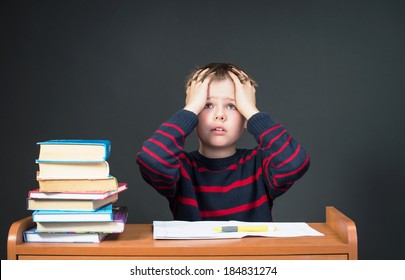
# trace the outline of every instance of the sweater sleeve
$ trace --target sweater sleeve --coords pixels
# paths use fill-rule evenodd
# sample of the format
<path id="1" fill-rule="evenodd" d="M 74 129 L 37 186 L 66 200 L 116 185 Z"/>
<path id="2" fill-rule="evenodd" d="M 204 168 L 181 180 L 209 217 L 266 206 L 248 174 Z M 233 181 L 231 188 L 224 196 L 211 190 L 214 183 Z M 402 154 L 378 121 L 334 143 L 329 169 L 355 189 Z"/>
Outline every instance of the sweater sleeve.
<path id="1" fill-rule="evenodd" d="M 249 118 L 247 129 L 255 138 L 258 144 L 258 149 L 262 157 L 262 170 L 271 194 L 273 198 L 280 195 L 288 189 L 297 180 L 303 176 L 309 167 L 310 160 L 308 155 L 301 145 L 296 142 L 288 133 L 283 125 L 275 123 L 267 113 L 260 112 Z"/>
<path id="2" fill-rule="evenodd" d="M 180 159 L 185 143 L 185 139 L 194 129 L 198 123 L 198 116 L 191 112 L 186 110 L 180 110 L 173 115 L 169 120 L 161 124 L 159 128 L 155 131 L 151 137 L 144 142 L 141 150 L 137 155 L 137 161 L 143 179 L 156 189 L 158 192 L 167 197 L 172 197 L 175 192 L 175 187 L 179 178 L 180 166 Z"/>

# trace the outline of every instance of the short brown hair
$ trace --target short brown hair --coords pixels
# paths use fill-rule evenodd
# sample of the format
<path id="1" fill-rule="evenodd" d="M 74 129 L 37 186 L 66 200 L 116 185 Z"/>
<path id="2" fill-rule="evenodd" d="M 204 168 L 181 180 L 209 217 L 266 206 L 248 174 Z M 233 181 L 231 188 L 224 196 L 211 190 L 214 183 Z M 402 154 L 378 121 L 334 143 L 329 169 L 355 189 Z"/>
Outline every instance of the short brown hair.
<path id="1" fill-rule="evenodd" d="M 198 67 L 188 75 L 185 85 L 186 89 L 191 83 L 196 73 L 204 70 L 209 69 L 199 80 L 204 81 L 206 77 L 212 73 L 214 73 L 213 80 L 218 80 L 231 79 L 231 78 L 228 72 L 234 73 L 239 79 L 243 83 L 249 81 L 253 86 L 257 87 L 257 83 L 255 82 L 253 78 L 236 65 L 229 63 L 210 63 L 202 67 Z M 241 74 L 242 70 L 247 77 Z"/>

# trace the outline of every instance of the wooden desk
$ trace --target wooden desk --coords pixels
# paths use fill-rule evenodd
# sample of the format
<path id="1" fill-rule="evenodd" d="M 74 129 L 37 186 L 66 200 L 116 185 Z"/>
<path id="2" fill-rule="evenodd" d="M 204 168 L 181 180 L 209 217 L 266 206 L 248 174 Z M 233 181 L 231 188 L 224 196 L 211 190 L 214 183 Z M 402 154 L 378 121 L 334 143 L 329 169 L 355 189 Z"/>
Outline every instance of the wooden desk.
<path id="1" fill-rule="evenodd" d="M 30 216 L 12 224 L 9 231 L 8 242 L 8 259 L 30 260 L 39 259 L 106 259 L 110 260 L 119 259 L 357 259 L 357 234 L 355 225 L 353 221 L 333 207 L 328 206 L 326 210 L 326 223 L 308 223 L 311 227 L 325 234 L 325 236 L 315 237 L 274 238 L 252 237 L 247 237 L 240 239 L 188 240 L 153 240 L 152 224 L 127 224 L 124 232 L 118 235 L 113 235 L 98 244 L 60 243 L 23 243 L 23 231 L 35 225 Z"/>

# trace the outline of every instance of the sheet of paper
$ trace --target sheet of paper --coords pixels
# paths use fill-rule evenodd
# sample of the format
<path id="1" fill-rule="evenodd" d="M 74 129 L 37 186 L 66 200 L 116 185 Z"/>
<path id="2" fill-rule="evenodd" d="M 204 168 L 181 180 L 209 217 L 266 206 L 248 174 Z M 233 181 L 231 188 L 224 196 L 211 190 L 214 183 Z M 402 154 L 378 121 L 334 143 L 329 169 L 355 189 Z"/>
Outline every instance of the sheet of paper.
<path id="1" fill-rule="evenodd" d="M 323 236 L 323 234 L 310 227 L 307 223 L 301 222 L 274 222 L 270 223 L 254 222 L 224 221 L 197 221 L 193 222 L 183 221 L 153 221 L 153 233 L 154 239 L 208 239 L 231 238 L 241 238 L 247 236 L 280 237 L 316 236 Z M 215 228 L 228 226 L 267 226 L 268 231 L 264 232 L 217 232 Z"/>

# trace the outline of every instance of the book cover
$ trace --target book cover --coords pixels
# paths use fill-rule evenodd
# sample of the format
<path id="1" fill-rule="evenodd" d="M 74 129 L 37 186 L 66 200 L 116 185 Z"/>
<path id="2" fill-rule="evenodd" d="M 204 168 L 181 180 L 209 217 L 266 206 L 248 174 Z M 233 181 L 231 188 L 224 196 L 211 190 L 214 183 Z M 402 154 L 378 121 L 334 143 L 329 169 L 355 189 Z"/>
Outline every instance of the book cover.
<path id="1" fill-rule="evenodd" d="M 67 210 L 65 211 L 74 210 L 93 211 L 101 207 L 114 202 L 118 200 L 118 193 L 108 197 L 104 199 L 94 200 L 74 200 L 42 199 L 37 199 L 27 198 L 27 209 L 30 210 Z"/>
<path id="2" fill-rule="evenodd" d="M 53 242 L 72 243 L 99 243 L 107 237 L 110 233 L 97 233 L 99 232 L 91 233 L 75 233 L 67 232 L 61 233 L 39 232 L 35 231 L 36 227 L 23 232 L 23 236 L 24 242 L 30 242 L 49 243 Z"/>
<path id="3" fill-rule="evenodd" d="M 72 232 L 76 233 L 83 232 L 95 232 L 116 233 L 120 233 L 124 231 L 125 224 L 127 220 L 128 214 L 128 210 L 126 206 L 113 206 L 113 221 L 109 222 L 37 222 L 37 232 Z"/>
<path id="4" fill-rule="evenodd" d="M 110 177 L 109 172 L 109 165 L 107 161 L 103 161 L 99 162 L 38 162 L 39 170 L 37 177 L 39 180 L 54 179 L 97 179 L 108 178 Z"/>
<path id="5" fill-rule="evenodd" d="M 38 177 L 38 171 L 37 173 L 37 180 L 39 187 L 40 192 L 87 192 L 110 191 L 114 191 L 118 189 L 118 182 L 116 178 L 112 176 L 106 178 L 92 179 L 42 179 Z"/>
<path id="6" fill-rule="evenodd" d="M 88 212 L 90 211 L 71 211 L 49 210 L 37 210 L 32 213 L 32 217 L 34 222 L 96 222 L 94 221 L 102 222 L 113 221 L 113 207 L 111 203 L 98 209 L 94 211 Z"/>
<path id="7" fill-rule="evenodd" d="M 70 161 L 74 162 L 89 161 L 106 161 L 110 155 L 111 151 L 111 142 L 108 140 L 94 140 L 72 139 L 62 139 L 58 140 L 50 140 L 37 143 L 40 147 L 38 162 L 47 162 Z"/>
<path id="8" fill-rule="evenodd" d="M 28 198 L 39 199 L 59 199 L 63 200 L 66 199 L 89 200 L 94 200 L 103 199 L 112 195 L 123 192 L 123 191 L 127 190 L 127 183 L 118 183 L 118 190 L 106 191 L 102 190 L 98 191 L 78 191 L 74 192 L 74 191 L 50 192 L 42 192 L 39 188 L 32 190 L 28 191 Z"/>

